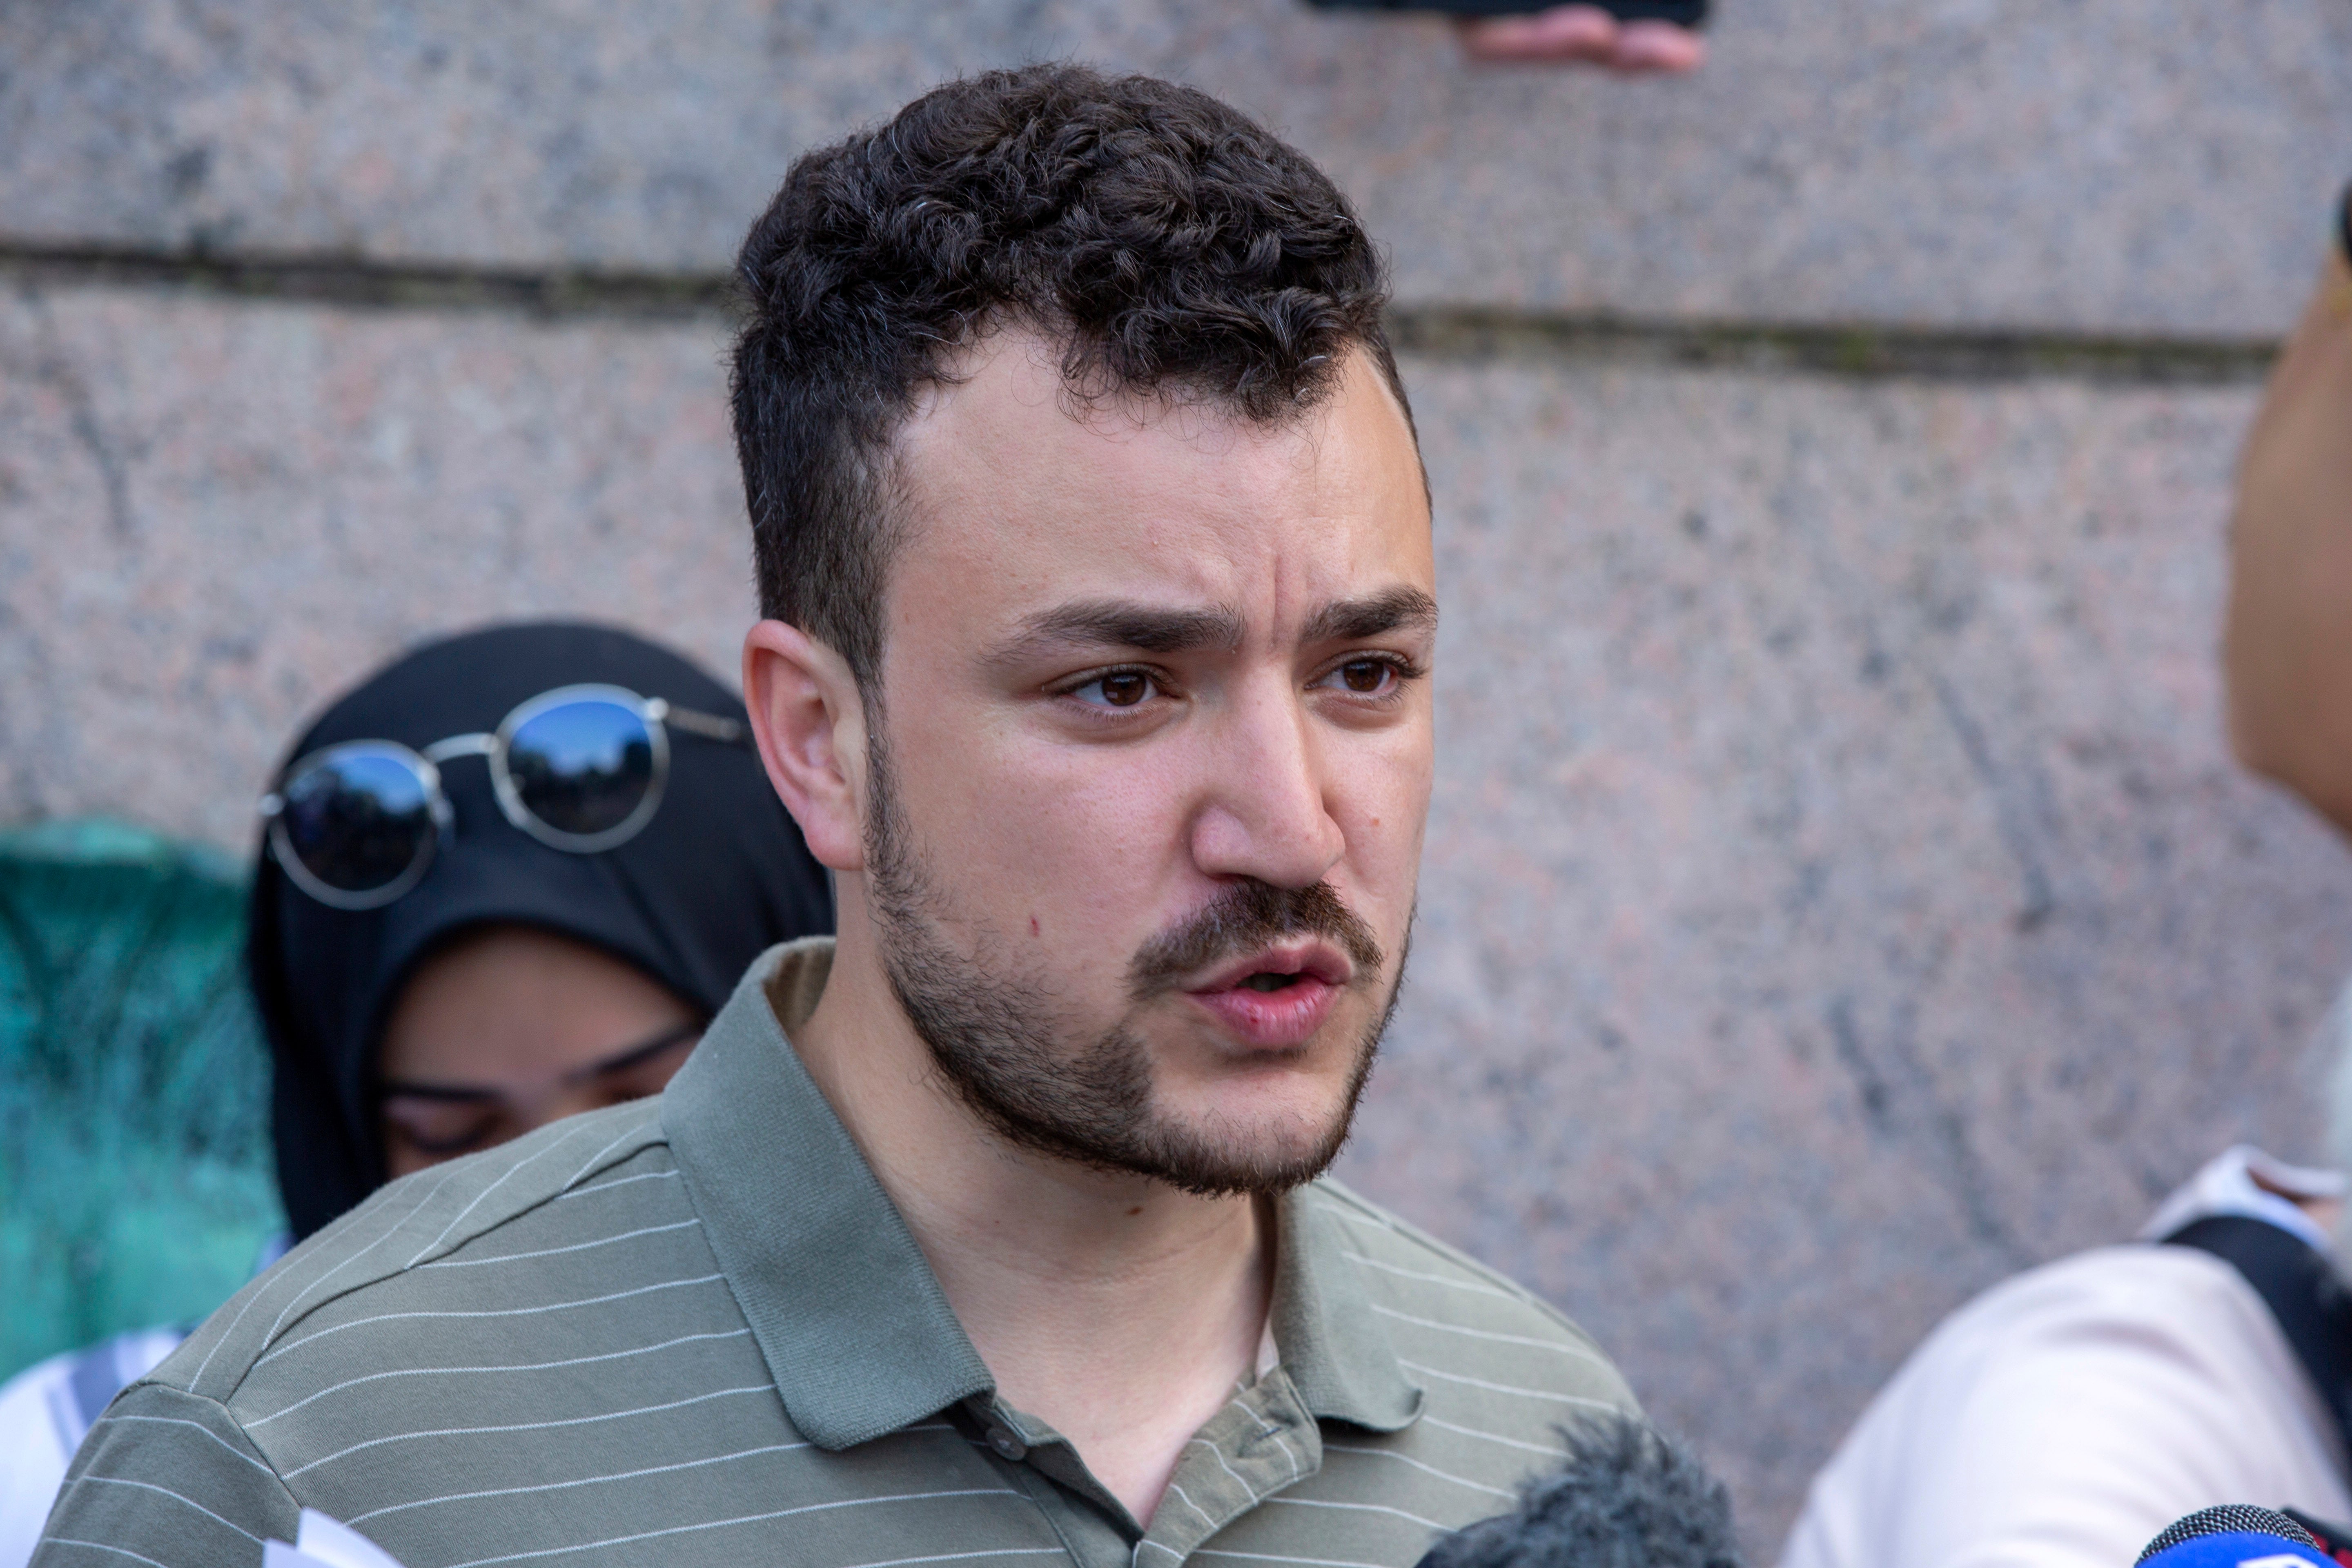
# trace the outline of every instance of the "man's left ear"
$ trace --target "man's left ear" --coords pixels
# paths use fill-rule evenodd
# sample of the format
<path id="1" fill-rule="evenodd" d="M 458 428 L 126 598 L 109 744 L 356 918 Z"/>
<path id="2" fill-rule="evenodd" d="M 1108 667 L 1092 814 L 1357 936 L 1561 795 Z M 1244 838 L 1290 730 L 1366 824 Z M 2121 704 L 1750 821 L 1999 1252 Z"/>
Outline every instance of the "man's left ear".
<path id="1" fill-rule="evenodd" d="M 856 678 L 843 656 L 795 626 L 772 619 L 756 623 L 744 640 L 742 674 L 745 700 L 761 760 L 772 785 L 798 824 L 815 859 L 837 872 L 863 868 L 862 805 L 866 748 L 863 704 Z"/>

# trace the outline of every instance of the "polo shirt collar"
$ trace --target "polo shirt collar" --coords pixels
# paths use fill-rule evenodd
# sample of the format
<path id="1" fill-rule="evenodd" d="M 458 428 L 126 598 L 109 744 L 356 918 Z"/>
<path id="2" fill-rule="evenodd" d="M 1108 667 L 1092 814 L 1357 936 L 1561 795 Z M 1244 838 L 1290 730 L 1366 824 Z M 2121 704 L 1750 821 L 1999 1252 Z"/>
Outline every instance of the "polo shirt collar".
<path id="1" fill-rule="evenodd" d="M 892 1202 L 784 1036 L 772 995 L 795 1016 L 805 1016 L 829 970 L 834 942 L 825 937 L 781 945 L 758 958 L 663 1096 L 663 1128 L 710 1246 L 748 1321 L 795 1428 L 822 1448 L 839 1451 L 921 1420 L 974 1394 L 993 1392 L 993 1381 Z"/>
<path id="2" fill-rule="evenodd" d="M 1381 1432 L 1399 1431 L 1419 1418 L 1423 1393 L 1408 1376 L 1380 1323 L 1340 1224 L 1310 1186 L 1286 1193 L 1278 1207 L 1276 1278 L 1272 1308 L 1273 1330 L 1281 1364 L 1310 1414 Z"/>
<path id="3" fill-rule="evenodd" d="M 833 960 L 832 938 L 810 938 L 772 949 L 754 963 L 663 1097 L 661 1122 L 694 1207 L 796 1428 L 818 1447 L 837 1452 L 994 1392 L 994 1383 L 899 1214 L 788 1040 L 779 1015 L 797 1022 L 812 1012 Z M 1422 1400 L 1379 1324 L 1339 1223 L 1307 1188 L 1280 1200 L 1273 1331 L 1283 1367 L 1311 1415 L 1380 1431 L 1397 1431 L 1419 1416 Z"/>

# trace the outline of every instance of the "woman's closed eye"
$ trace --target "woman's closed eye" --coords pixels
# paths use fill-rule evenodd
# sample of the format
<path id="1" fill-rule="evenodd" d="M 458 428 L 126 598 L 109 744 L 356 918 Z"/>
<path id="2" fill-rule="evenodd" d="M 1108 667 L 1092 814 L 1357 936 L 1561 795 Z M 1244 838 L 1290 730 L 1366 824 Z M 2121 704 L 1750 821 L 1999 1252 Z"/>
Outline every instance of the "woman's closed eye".
<path id="1" fill-rule="evenodd" d="M 430 1157 L 446 1158 L 485 1147 L 496 1140 L 508 1118 L 504 1102 L 490 1095 L 478 1100 L 429 1099 L 394 1094 L 386 1096 L 383 1110 L 388 1131 Z"/>

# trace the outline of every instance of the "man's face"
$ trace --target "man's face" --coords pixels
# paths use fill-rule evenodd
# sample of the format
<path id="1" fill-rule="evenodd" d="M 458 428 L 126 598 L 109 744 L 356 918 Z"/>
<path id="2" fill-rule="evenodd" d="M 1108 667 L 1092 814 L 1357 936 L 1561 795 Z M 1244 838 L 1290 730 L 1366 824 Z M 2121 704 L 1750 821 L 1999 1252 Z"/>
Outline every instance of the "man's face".
<path id="1" fill-rule="evenodd" d="M 1401 978 L 1431 782 L 1434 571 L 1423 483 L 1406 419 L 1367 358 L 1350 355 L 1334 395 L 1286 425 L 1255 426 L 1223 409 L 1130 399 L 1080 411 L 1063 390 L 1052 345 L 1006 331 L 974 353 L 966 378 L 930 397 L 902 437 L 908 527 L 892 558 L 866 825 L 868 895 L 893 988 L 951 1083 L 1000 1131 L 1046 1152 L 1205 1192 L 1276 1190 L 1312 1176 L 1337 1152 Z"/>

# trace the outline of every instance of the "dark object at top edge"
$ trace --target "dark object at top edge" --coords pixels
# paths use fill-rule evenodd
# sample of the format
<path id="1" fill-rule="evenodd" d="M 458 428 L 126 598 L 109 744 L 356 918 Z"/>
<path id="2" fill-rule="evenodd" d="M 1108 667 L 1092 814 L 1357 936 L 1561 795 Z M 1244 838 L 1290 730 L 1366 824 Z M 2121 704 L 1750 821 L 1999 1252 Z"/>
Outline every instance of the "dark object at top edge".
<path id="1" fill-rule="evenodd" d="M 1463 16 L 1494 16 L 1534 14 L 1568 1 L 1560 0 L 1546 5 L 1543 0 L 1306 0 L 1314 8 L 1331 10 L 1365 10 L 1434 13 Z M 1694 28 L 1703 26 L 1708 18 L 1709 0 L 1577 0 L 1580 3 L 1595 5 L 1621 20 L 1662 20 Z"/>

